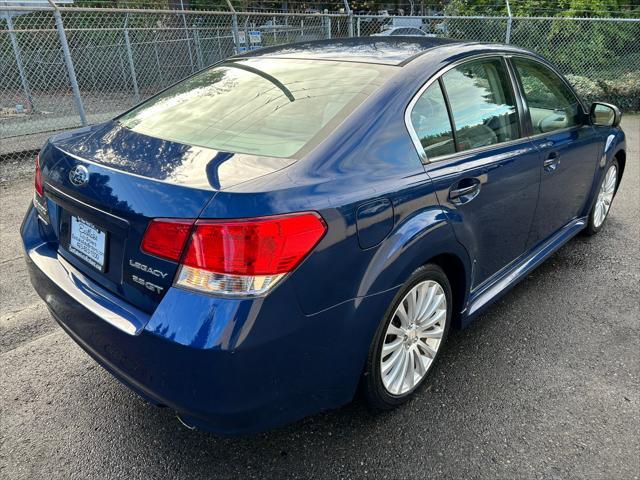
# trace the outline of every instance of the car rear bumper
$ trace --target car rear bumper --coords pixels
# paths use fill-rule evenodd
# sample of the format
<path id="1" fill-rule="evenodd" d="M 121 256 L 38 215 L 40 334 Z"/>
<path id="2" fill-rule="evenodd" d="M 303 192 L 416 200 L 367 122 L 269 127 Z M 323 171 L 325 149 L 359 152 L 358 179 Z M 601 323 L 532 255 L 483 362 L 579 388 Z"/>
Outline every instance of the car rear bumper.
<path id="1" fill-rule="evenodd" d="M 352 399 L 377 322 L 369 321 L 372 315 L 382 316 L 396 290 L 346 302 L 314 315 L 303 315 L 293 290 L 284 283 L 264 298 L 236 300 L 214 297 L 171 288 L 151 316 L 137 310 L 121 299 L 104 291 L 59 258 L 54 247 L 42 241 L 38 217 L 31 207 L 22 226 L 22 234 L 31 282 L 62 328 L 99 363 L 126 385 L 154 404 L 171 407 L 188 425 L 226 435 L 256 432 L 285 424 L 318 411 L 338 407 Z M 117 317 L 129 322 L 129 328 L 113 319 Z"/>

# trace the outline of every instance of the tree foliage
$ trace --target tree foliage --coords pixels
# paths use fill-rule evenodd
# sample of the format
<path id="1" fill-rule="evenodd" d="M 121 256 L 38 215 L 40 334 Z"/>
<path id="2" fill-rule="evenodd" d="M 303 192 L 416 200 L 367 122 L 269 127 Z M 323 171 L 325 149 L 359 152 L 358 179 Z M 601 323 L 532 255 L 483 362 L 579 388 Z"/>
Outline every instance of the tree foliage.
<path id="1" fill-rule="evenodd" d="M 640 13 L 640 0 L 511 0 L 510 3 L 512 15 L 519 16 L 552 17 L 560 16 L 569 17 L 638 17 Z M 491 16 L 507 14 L 506 1 L 486 0 L 452 0 L 446 7 L 446 12 L 451 15 L 480 15 Z"/>

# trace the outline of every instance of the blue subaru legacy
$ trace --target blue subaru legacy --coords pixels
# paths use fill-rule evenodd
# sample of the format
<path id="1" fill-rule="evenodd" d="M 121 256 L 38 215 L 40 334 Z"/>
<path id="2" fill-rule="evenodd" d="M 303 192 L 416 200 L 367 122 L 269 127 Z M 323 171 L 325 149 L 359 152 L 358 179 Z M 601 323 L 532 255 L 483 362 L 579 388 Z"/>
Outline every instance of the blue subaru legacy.
<path id="1" fill-rule="evenodd" d="M 543 58 L 519 48 L 424 38 L 380 37 L 305 43 L 265 49 L 232 58 L 204 70 L 167 89 L 111 121 L 51 137 L 36 158 L 35 195 L 21 229 L 31 281 L 63 329 L 103 367 L 150 402 L 173 409 L 185 425 L 230 435 L 265 430 L 350 401 L 359 388 L 374 407 L 387 410 L 407 400 L 424 382 L 451 329 L 465 325 L 577 233 L 595 234 L 602 228 L 626 165 L 625 142 L 617 107 L 597 102 L 587 110 L 563 77 Z"/>

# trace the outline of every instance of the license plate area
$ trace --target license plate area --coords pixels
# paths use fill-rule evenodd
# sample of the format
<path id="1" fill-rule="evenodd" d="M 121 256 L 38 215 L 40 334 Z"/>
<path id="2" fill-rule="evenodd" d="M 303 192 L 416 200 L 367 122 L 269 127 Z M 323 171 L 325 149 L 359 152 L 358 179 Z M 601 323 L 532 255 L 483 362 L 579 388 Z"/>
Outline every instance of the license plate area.
<path id="1" fill-rule="evenodd" d="M 79 216 L 69 215 L 69 236 L 68 251 L 88 265 L 101 272 L 105 272 L 106 263 L 107 241 L 108 233 L 104 230 Z"/>

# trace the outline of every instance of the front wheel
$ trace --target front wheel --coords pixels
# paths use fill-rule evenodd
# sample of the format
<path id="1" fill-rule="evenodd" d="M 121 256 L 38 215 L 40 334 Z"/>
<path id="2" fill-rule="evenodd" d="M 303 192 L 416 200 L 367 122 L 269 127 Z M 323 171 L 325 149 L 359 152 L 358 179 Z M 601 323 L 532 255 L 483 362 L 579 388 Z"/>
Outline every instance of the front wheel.
<path id="1" fill-rule="evenodd" d="M 591 210 L 585 232 L 589 236 L 598 233 L 604 224 L 609 212 L 616 191 L 618 180 L 618 173 L 619 169 L 617 160 L 613 160 L 603 176 L 596 200 Z"/>
<path id="2" fill-rule="evenodd" d="M 411 395 L 424 381 L 439 353 L 446 339 L 450 325 L 452 305 L 451 288 L 447 277 L 441 268 L 431 263 L 415 271 L 405 285 L 396 296 L 378 330 L 370 348 L 363 382 L 366 397 L 373 407 L 381 409 L 390 409 L 406 401 Z"/>

